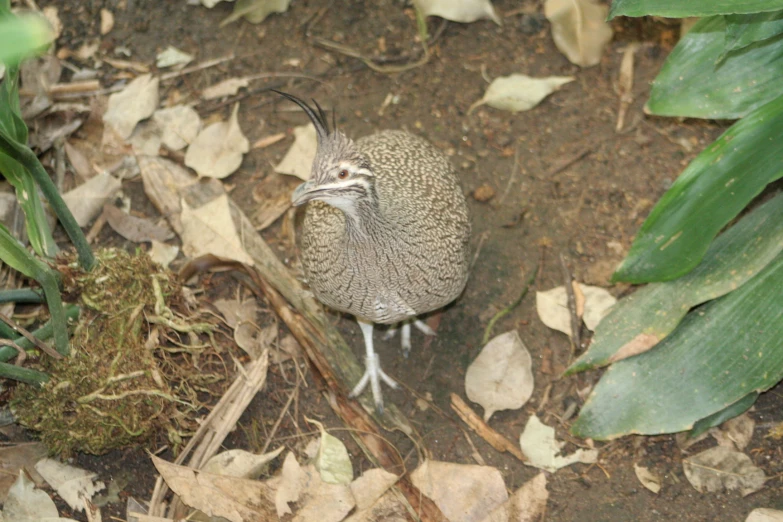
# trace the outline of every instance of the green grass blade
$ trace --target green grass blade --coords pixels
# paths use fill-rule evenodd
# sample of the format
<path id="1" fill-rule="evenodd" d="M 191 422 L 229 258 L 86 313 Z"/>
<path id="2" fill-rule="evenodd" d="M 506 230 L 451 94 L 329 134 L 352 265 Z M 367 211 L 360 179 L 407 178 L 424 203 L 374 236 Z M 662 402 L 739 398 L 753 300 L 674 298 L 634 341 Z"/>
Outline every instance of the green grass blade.
<path id="1" fill-rule="evenodd" d="M 736 123 L 704 151 L 686 168 L 673 185 L 658 202 L 638 232 L 629 253 L 614 275 L 614 280 L 637 283 L 670 280 L 685 274 L 700 262 L 716 234 L 772 181 L 783 176 L 783 96 L 780 96 Z"/>
<path id="2" fill-rule="evenodd" d="M 716 15 L 739 13 L 752 13 L 775 10 L 783 8 L 782 0 L 613 0 L 609 14 L 610 19 L 616 16 L 625 16 L 636 17 L 649 15 L 678 18 L 683 17 L 700 17 Z"/>
<path id="3" fill-rule="evenodd" d="M 726 40 L 726 24 L 723 17 L 717 16 L 700 20 L 680 41 L 670 55 L 653 83 L 646 110 L 652 114 L 666 116 L 678 116 L 719 119 L 738 119 L 780 95 L 783 81 L 783 35 L 747 46 L 740 50 L 724 56 Z"/>
<path id="4" fill-rule="evenodd" d="M 659 434 L 691 430 L 697 422 L 736 403 L 751 393 L 765 391 L 783 379 L 783 255 L 779 255 L 762 272 L 738 289 L 689 313 L 675 331 L 655 348 L 638 356 L 618 362 L 607 370 L 587 401 L 572 428 L 574 435 L 604 440 L 628 434 Z"/>
<path id="5" fill-rule="evenodd" d="M 724 53 L 738 50 L 757 42 L 761 42 L 768 39 L 773 38 L 783 33 L 783 11 L 773 11 L 762 13 L 725 16 L 726 24 L 725 44 Z"/>
<path id="6" fill-rule="evenodd" d="M 607 365 L 651 348 L 674 330 L 689 310 L 697 305 L 724 295 L 741 286 L 757 274 L 783 251 L 783 192 L 755 209 L 714 240 L 701 263 L 691 272 L 674 281 L 650 284 L 618 302 L 597 327 L 589 348 L 565 373 L 570 374 Z"/>

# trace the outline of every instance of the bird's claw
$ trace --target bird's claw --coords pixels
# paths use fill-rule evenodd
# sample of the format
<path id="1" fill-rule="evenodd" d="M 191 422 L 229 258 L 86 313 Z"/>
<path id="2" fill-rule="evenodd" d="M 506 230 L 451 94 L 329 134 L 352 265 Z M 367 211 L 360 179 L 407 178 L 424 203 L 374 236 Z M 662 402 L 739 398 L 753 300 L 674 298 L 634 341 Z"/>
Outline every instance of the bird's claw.
<path id="1" fill-rule="evenodd" d="M 365 363 L 366 367 L 365 372 L 360 380 L 349 394 L 351 398 L 357 397 L 366 387 L 369 382 L 375 405 L 379 413 L 383 414 L 383 400 L 380 382 L 382 379 L 391 389 L 396 389 L 398 385 L 395 380 L 388 376 L 381 368 L 378 354 L 374 354 L 365 358 Z"/>

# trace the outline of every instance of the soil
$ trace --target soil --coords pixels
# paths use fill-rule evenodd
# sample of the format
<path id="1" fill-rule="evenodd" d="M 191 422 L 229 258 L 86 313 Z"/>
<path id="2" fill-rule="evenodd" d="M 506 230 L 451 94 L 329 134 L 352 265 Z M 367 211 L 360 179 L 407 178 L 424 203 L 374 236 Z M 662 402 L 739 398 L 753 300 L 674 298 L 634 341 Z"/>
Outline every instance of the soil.
<path id="1" fill-rule="evenodd" d="M 435 340 L 428 340 L 414 330 L 412 355 L 405 361 L 397 341 L 375 341 L 386 372 L 404 382 L 403 391 L 385 391 L 386 400 L 399 406 L 422 434 L 433 459 L 474 464 L 461 424 L 450 415 L 449 393 L 464 395 L 464 371 L 478 352 L 488 319 L 517 298 L 531 269 L 540 271 L 533 289 L 544 290 L 563 284 L 561 253 L 578 281 L 609 287 L 609 275 L 628 250 L 634 234 L 654 204 L 693 157 L 720 134 L 726 123 L 658 118 L 642 114 L 650 84 L 676 41 L 679 26 L 659 21 L 622 19 L 611 22 L 616 33 L 600 64 L 583 70 L 573 65 L 555 48 L 538 2 L 494 1 L 504 25 L 483 21 L 470 24 L 448 23 L 432 45 L 432 57 L 424 66 L 393 74 L 376 73 L 355 58 L 313 44 L 318 36 L 393 64 L 414 62 L 420 55 L 412 9 L 400 0 L 357 1 L 295 0 L 288 12 L 255 25 L 242 21 L 219 27 L 233 7 L 223 2 L 211 10 L 177 1 L 137 0 L 38 1 L 41 6 L 57 5 L 65 29 L 57 46 L 73 49 L 99 36 L 100 8 L 110 9 L 117 19 L 113 30 L 101 40 L 101 53 L 153 64 L 157 53 L 171 44 L 195 56 L 199 62 L 235 53 L 235 59 L 167 84 L 161 98 L 197 101 L 197 91 L 222 79 L 268 72 L 310 75 L 311 79 L 284 77 L 256 81 L 241 97 L 240 125 L 250 141 L 306 123 L 302 112 L 286 112 L 278 97 L 262 89 L 277 87 L 335 110 L 338 127 L 355 138 L 380 129 L 403 128 L 424 136 L 451 156 L 471 205 L 477 259 L 463 297 L 443 312 Z M 603 445 L 599 466 L 575 465 L 548 476 L 549 498 L 546 521 L 742 521 L 756 506 L 783 509 L 780 480 L 783 462 L 779 444 L 765 437 L 768 429 L 758 428 L 746 452 L 771 478 L 760 492 L 744 498 L 737 494 L 699 494 L 684 478 L 681 452 L 672 436 L 628 437 Z M 494 327 L 495 335 L 516 328 L 533 357 L 536 386 L 532 400 L 521 410 L 495 413 L 490 425 L 514 442 L 534 412 L 569 442 L 566 452 L 586 443 L 568 435 L 570 405 L 583 402 L 576 393 L 597 381 L 598 372 L 559 380 L 572 355 L 568 338 L 545 327 L 536 316 L 533 291 Z M 488 79 L 513 73 L 576 78 L 533 110 L 517 114 L 481 107 L 468 115 L 469 106 L 483 95 Z M 309 375 L 292 412 L 284 418 L 271 447 L 281 444 L 300 452 L 314 430 L 303 417 L 320 418 L 349 447 L 356 471 L 371 467 L 356 444 L 346 435 Z M 258 451 L 291 392 L 293 370 L 290 364 L 270 367 L 268 382 L 225 445 Z M 121 497 L 150 498 L 155 472 L 143 447 L 98 457 L 78 455 L 75 464 L 97 471 L 103 480 L 120 479 Z M 240 170 L 224 181 L 233 187 L 232 196 L 249 216 L 254 211 L 253 187 L 268 175 L 291 143 L 291 139 L 248 153 Z M 615 131 L 619 101 L 616 85 L 623 48 L 634 40 L 643 43 L 636 57 L 633 99 L 622 132 Z M 539 472 L 470 435 L 480 455 L 502 472 L 511 492 Z M 752 415 L 761 427 L 783 420 L 781 396 L 774 390 L 760 398 Z M 264 232 L 265 237 L 295 269 L 297 254 L 279 221 Z M 634 476 L 633 463 L 648 467 L 664 481 L 659 495 L 646 490 Z M 332 316 L 358 355 L 363 349 L 359 329 L 350 318 Z M 206 102 L 195 106 L 203 118 L 228 118 L 233 103 Z M 136 209 L 155 216 L 138 183 L 124 183 Z M 230 296 L 236 291 L 233 280 L 215 276 L 209 286 L 210 296 Z M 411 470 L 418 463 L 409 442 L 390 432 Z M 104 507 L 104 520 L 125 518 L 123 503 Z M 106 229 L 98 241 L 134 248 Z M 421 411 L 408 387 L 438 406 Z M 618 297 L 632 289 L 620 284 L 610 288 Z M 429 33 L 436 34 L 442 21 L 429 19 Z"/>

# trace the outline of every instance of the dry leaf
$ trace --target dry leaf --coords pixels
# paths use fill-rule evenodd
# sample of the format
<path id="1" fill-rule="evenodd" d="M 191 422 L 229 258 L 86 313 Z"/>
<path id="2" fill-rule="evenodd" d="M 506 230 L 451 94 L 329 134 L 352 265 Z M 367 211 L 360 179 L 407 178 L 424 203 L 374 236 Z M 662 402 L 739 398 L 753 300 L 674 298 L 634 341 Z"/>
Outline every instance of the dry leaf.
<path id="1" fill-rule="evenodd" d="M 608 6 L 596 3 L 591 0 L 546 0 L 544 7 L 545 16 L 551 22 L 553 39 L 557 48 L 573 63 L 582 67 L 590 67 L 598 64 L 605 48 L 611 39 L 613 34 L 611 27 L 606 21 L 608 10 Z"/>
<path id="2" fill-rule="evenodd" d="M 138 243 L 156 240 L 161 242 L 174 237 L 173 231 L 168 228 L 157 225 L 147 219 L 132 216 L 111 203 L 106 203 L 103 209 L 104 215 L 112 229 L 127 240 Z"/>
<path id="3" fill-rule="evenodd" d="M 287 152 L 283 159 L 274 169 L 277 173 L 293 175 L 305 181 L 310 179 L 311 171 L 317 148 L 317 140 L 315 126 L 311 123 L 294 128 L 294 142 Z"/>
<path id="4" fill-rule="evenodd" d="M 58 13 L 58 8 L 54 6 L 46 6 L 41 10 L 43 15 L 47 20 L 51 26 L 53 31 L 53 40 L 55 40 L 61 36 L 62 32 L 63 26 Z"/>
<path id="5" fill-rule="evenodd" d="M 739 490 L 742 495 L 746 496 L 761 489 L 766 481 L 766 477 L 763 471 L 754 465 L 751 459 L 743 453 L 731 450 L 722 446 L 717 446 L 683 460 L 683 470 L 688 480 L 694 488 L 702 493 L 706 492 L 715 493 L 723 491 Z"/>
<path id="6" fill-rule="evenodd" d="M 450 522 L 465 522 L 480 521 L 490 512 L 505 502 L 508 496 L 501 473 L 495 467 L 472 465 L 465 465 L 439 461 L 425 460 L 410 476 L 412 482 L 423 494 L 432 499 Z"/>
<path id="7" fill-rule="evenodd" d="M 467 370 L 465 381 L 466 394 L 470 400 L 479 404 L 484 408 L 484 420 L 486 423 L 495 411 L 521 408 L 531 397 L 534 387 L 534 379 L 532 371 L 532 360 L 517 331 L 513 330 L 493 338 L 483 349 Z"/>
<path id="8" fill-rule="evenodd" d="M 259 309 L 258 302 L 254 299 L 250 298 L 243 301 L 236 299 L 219 299 L 213 302 L 213 304 L 223 316 L 227 325 L 233 329 L 245 322 L 256 322 Z"/>
<path id="9" fill-rule="evenodd" d="M 319 472 L 322 480 L 327 483 L 332 484 L 350 484 L 353 479 L 353 469 L 347 449 L 341 441 L 327 432 L 324 427 L 320 422 L 306 418 L 307 421 L 316 425 L 321 432 L 321 437 L 316 458 L 314 460 L 315 467 Z"/>
<path id="10" fill-rule="evenodd" d="M 288 504 L 294 502 L 298 502 L 307 480 L 306 475 L 297 461 L 293 453 L 289 452 L 285 457 L 280 476 L 277 483 L 277 487 L 275 495 L 275 504 L 278 517 L 281 518 L 287 514 L 293 514 Z"/>
<path id="11" fill-rule="evenodd" d="M 542 100 L 565 84 L 573 81 L 574 77 L 558 77 L 534 78 L 521 74 L 513 74 L 505 77 L 499 77 L 492 81 L 481 99 L 472 104 L 468 111 L 468 115 L 476 108 L 485 104 L 498 109 L 510 111 L 514 113 L 531 109 L 538 105 Z"/>
<path id="12" fill-rule="evenodd" d="M 145 193 L 161 215 L 166 216 L 172 227 L 178 234 L 182 234 L 181 211 L 181 195 L 189 186 L 198 184 L 198 178 L 187 171 L 188 170 L 169 160 L 158 157 L 141 156 L 137 159 L 142 178 Z"/>
<path id="13" fill-rule="evenodd" d="M 75 145 L 69 141 L 65 141 L 64 148 L 69 162 L 73 167 L 76 173 L 84 180 L 92 178 L 95 174 L 95 170 L 85 154 Z"/>
<path id="14" fill-rule="evenodd" d="M 452 21 L 464 23 L 468 23 L 485 18 L 490 19 L 500 26 L 502 22 L 494 9 L 490 0 L 414 0 L 414 4 L 419 11 L 425 16 L 437 16 Z"/>
<path id="15" fill-rule="evenodd" d="M 63 199 L 76 220 L 78 225 L 82 227 L 86 226 L 90 221 L 102 211 L 104 205 L 121 187 L 121 182 L 106 172 L 102 172 L 87 181 L 83 184 L 62 195 Z"/>
<path id="16" fill-rule="evenodd" d="M 47 456 L 48 452 L 46 446 L 39 442 L 15 444 L 9 446 L 0 448 L 0 504 L 4 503 L 9 489 L 18 479 L 19 471 L 23 469 L 31 469 L 37 461 Z"/>
<path id="17" fill-rule="evenodd" d="M 2 520 L 9 522 L 16 521 L 23 521 L 28 522 L 46 520 L 56 521 L 65 519 L 60 519 L 56 506 L 47 493 L 35 488 L 35 484 L 26 477 L 24 471 L 19 470 L 3 505 Z"/>
<path id="18" fill-rule="evenodd" d="M 639 482 L 647 489 L 657 494 L 661 491 L 661 479 L 647 468 L 634 464 L 634 471 Z"/>
<path id="19" fill-rule="evenodd" d="M 154 78 L 149 74 L 144 74 L 129 83 L 127 87 L 121 91 L 113 94 L 109 97 L 107 109 L 103 117 L 104 122 L 112 128 L 120 138 L 125 139 L 129 138 L 138 122 L 151 116 L 159 104 L 159 78 Z"/>
<path id="20" fill-rule="evenodd" d="M 137 125 L 132 134 L 128 140 L 132 147 L 134 155 L 156 156 L 159 154 L 161 143 L 161 134 L 157 123 L 151 120 L 141 122 Z"/>
<path id="21" fill-rule="evenodd" d="M 408 511 L 399 494 L 392 490 L 389 490 L 382 496 L 369 508 L 362 510 L 357 510 L 350 516 L 343 521 L 345 522 L 407 522 L 410 520 Z"/>
<path id="22" fill-rule="evenodd" d="M 212 254 L 219 257 L 235 260 L 251 266 L 255 263 L 244 249 L 242 242 L 231 215 L 228 196 L 223 195 L 196 209 L 189 207 L 183 198 L 181 203 L 182 209 L 180 217 L 183 229 L 181 234 L 183 252 L 189 257 L 194 258 L 206 254 Z"/>
<path id="23" fill-rule="evenodd" d="M 536 305 L 538 316 L 545 325 L 555 330 L 571 335 L 570 312 L 568 308 L 565 287 L 559 286 L 548 291 L 536 292 Z M 608 291 L 603 288 L 580 284 L 578 284 L 585 298 L 583 321 L 590 330 L 594 330 L 600 321 L 614 304 L 616 300 Z"/>
<path id="24" fill-rule="evenodd" d="M 620 67 L 618 86 L 619 106 L 616 127 L 616 131 L 621 131 L 624 126 L 626 114 L 629 107 L 633 100 L 634 61 L 635 54 L 640 47 L 639 43 L 633 42 L 627 46 L 624 52 Z"/>
<path id="25" fill-rule="evenodd" d="M 565 443 L 556 441 L 554 428 L 545 425 L 533 414 L 528 421 L 523 432 L 520 437 L 520 447 L 529 460 L 524 464 L 551 472 L 554 472 L 561 468 L 578 462 L 587 463 L 597 462 L 598 450 L 587 450 L 579 449 L 567 456 L 560 456 L 560 452 Z"/>
<path id="26" fill-rule="evenodd" d="M 180 65 L 185 65 L 189 63 L 194 59 L 193 56 L 178 49 L 172 46 L 168 46 L 167 48 L 156 56 L 156 66 L 159 68 L 165 68 Z"/>
<path id="27" fill-rule="evenodd" d="M 243 17 L 252 24 L 260 23 L 273 13 L 283 13 L 287 10 L 291 0 L 237 0 L 232 14 L 220 23 L 221 27 Z"/>
<path id="28" fill-rule="evenodd" d="M 113 29 L 115 22 L 113 13 L 109 10 L 104 8 L 100 10 L 100 35 L 106 35 Z"/>
<path id="29" fill-rule="evenodd" d="M 537 522 L 543 519 L 549 494 L 546 488 L 546 475 L 541 473 L 520 487 L 505 503 L 494 510 L 483 522 Z"/>
<path id="30" fill-rule="evenodd" d="M 783 522 L 783 511 L 766 508 L 757 508 L 752 511 L 745 520 L 745 522 Z"/>
<path id="31" fill-rule="evenodd" d="M 99 481 L 94 482 L 98 474 L 89 471 L 64 464 L 54 460 L 46 458 L 41 460 L 35 465 L 35 469 L 69 506 L 75 511 L 84 511 L 83 498 L 90 499 L 96 492 L 105 488 L 105 484 Z"/>
<path id="32" fill-rule="evenodd" d="M 201 128 L 202 124 L 201 119 L 198 114 L 193 108 L 186 105 L 177 105 L 172 107 L 155 111 L 153 115 L 153 119 L 157 124 L 161 133 L 161 141 L 169 150 L 179 150 L 187 146 L 195 140 Z"/>
<path id="33" fill-rule="evenodd" d="M 249 143 L 240 128 L 237 119 L 239 104 L 236 104 L 229 121 L 214 123 L 201 131 L 188 148 L 185 157 L 185 164 L 196 171 L 198 175 L 220 179 L 224 178 L 238 169 L 242 162 L 243 154 L 249 151 Z"/>
<path id="34" fill-rule="evenodd" d="M 210 458 L 200 471 L 219 475 L 250 479 L 255 479 L 259 477 L 267 467 L 268 464 L 278 456 L 286 447 L 281 446 L 276 450 L 268 453 L 260 454 L 256 454 L 240 449 L 234 449 L 225 451 Z"/>
<path id="35" fill-rule="evenodd" d="M 356 501 L 357 510 L 361 511 L 370 509 L 377 500 L 381 498 L 384 494 L 392 485 L 396 483 L 399 477 L 381 468 L 374 468 L 366 471 L 349 485 Z"/>
<path id="36" fill-rule="evenodd" d="M 735 450 L 740 451 L 744 450 L 751 441 L 755 427 L 755 421 L 746 413 L 730 419 L 719 426 L 709 430 L 709 433 L 715 438 L 719 445 Z"/>
<path id="37" fill-rule="evenodd" d="M 291 194 L 299 182 L 293 178 L 275 173 L 271 173 L 253 187 L 253 199 L 256 203 L 254 212 L 250 217 L 256 230 L 261 231 L 271 225 L 291 207 Z"/>
<path id="38" fill-rule="evenodd" d="M 177 494 L 186 505 L 199 510 L 210 516 L 221 516 L 233 522 L 244 522 L 252 520 L 273 520 L 275 515 L 274 504 L 274 488 L 264 482 L 256 481 L 201 472 L 182 466 L 175 465 L 157 457 L 151 456 L 155 466 L 169 488 Z"/>
<path id="39" fill-rule="evenodd" d="M 230 96 L 237 94 L 238 90 L 249 85 L 249 78 L 230 78 L 210 86 L 202 90 L 201 97 L 205 100 L 210 100 Z"/>
<path id="40" fill-rule="evenodd" d="M 169 245 L 152 239 L 150 249 L 148 252 L 149 257 L 155 262 L 165 268 L 167 268 L 176 258 L 179 252 L 179 247 L 175 245 Z"/>

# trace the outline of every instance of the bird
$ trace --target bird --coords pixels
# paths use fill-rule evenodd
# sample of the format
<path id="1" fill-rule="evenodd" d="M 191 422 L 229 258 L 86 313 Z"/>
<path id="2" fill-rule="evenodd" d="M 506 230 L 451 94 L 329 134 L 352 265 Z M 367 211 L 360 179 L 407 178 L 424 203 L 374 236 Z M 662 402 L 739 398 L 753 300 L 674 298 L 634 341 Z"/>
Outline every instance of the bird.
<path id="1" fill-rule="evenodd" d="M 445 155 L 424 138 L 399 130 L 385 130 L 353 140 L 333 125 L 329 127 L 325 113 L 314 99 L 314 108 L 291 94 L 275 91 L 300 107 L 315 127 L 317 143 L 310 179 L 297 187 L 291 197 L 293 206 L 307 205 L 300 235 L 300 257 L 305 279 L 317 299 L 330 308 L 356 316 L 365 344 L 365 372 L 348 396 L 358 397 L 369 384 L 377 411 L 383 412 L 381 381 L 396 389 L 398 383 L 383 371 L 373 344 L 374 324 L 394 325 L 387 333 L 387 339 L 401 329 L 403 355 L 407 358 L 411 348 L 411 325 L 428 335 L 435 335 L 434 331 L 417 317 L 445 306 L 458 298 L 465 288 L 469 275 L 471 224 L 467 203 L 456 173 Z"/>

